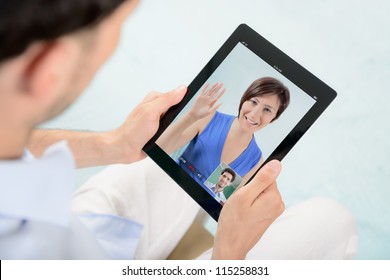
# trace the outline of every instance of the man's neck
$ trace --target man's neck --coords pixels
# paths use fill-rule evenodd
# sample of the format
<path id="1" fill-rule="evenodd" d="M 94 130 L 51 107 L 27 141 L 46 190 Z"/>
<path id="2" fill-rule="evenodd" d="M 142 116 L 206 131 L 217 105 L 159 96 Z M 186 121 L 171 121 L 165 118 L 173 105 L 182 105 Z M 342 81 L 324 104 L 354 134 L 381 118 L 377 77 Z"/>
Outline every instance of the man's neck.
<path id="1" fill-rule="evenodd" d="M 217 184 L 216 185 L 216 193 L 219 192 L 220 192 L 224 189 Z"/>
<path id="2" fill-rule="evenodd" d="M 20 158 L 22 156 L 28 140 L 29 133 L 27 132 L 6 129 L 5 127 L 1 127 L 0 130 L 0 160 L 11 160 Z"/>

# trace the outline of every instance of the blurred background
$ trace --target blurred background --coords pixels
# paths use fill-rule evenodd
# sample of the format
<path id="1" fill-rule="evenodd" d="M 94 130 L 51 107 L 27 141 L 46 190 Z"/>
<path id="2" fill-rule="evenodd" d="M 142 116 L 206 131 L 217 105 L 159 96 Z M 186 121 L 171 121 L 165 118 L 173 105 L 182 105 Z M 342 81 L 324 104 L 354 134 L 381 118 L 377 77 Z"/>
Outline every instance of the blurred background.
<path id="1" fill-rule="evenodd" d="M 390 107 L 390 16 L 390 2 L 383 0 L 362 1 L 328 0 L 321 1 L 209 0 L 163 0 L 157 1 L 143 0 L 134 14 L 127 20 L 118 49 L 77 103 L 61 116 L 43 126 L 52 128 L 105 131 L 119 126 L 131 111 L 143 98 L 145 94 L 153 90 L 168 91 L 182 84 L 189 84 L 198 73 L 240 23 L 246 23 L 303 66 L 338 92 L 338 97 L 283 161 L 283 171 L 279 179 L 279 187 L 287 207 L 314 196 L 325 196 L 334 198 L 350 210 L 356 217 L 360 242 L 357 259 L 390 259 L 390 166 L 387 162 L 390 151 Z M 103 167 L 78 170 L 77 186 Z M 204 226 L 212 233 L 216 230 L 216 223 L 210 219 Z"/>

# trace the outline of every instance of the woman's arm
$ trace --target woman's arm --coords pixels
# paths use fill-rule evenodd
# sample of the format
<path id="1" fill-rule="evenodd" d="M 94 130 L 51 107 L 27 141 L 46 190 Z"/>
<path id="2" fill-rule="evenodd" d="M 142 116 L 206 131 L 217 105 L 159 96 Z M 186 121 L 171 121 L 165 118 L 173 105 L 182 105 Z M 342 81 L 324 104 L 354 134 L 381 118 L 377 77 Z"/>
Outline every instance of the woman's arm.
<path id="1" fill-rule="evenodd" d="M 207 125 L 218 108 L 220 107 L 221 103 L 215 104 L 224 93 L 226 89 L 222 89 L 223 83 L 216 83 L 210 89 L 208 84 L 206 84 L 201 93 L 197 98 L 191 109 L 177 121 L 170 125 L 159 138 L 156 142 L 168 155 L 186 144 L 192 139 Z"/>
<path id="2" fill-rule="evenodd" d="M 167 154 L 170 154 L 183 146 L 196 136 L 198 134 L 206 119 L 198 120 L 187 113 L 184 116 L 174 123 L 170 125 L 158 139 L 156 142 Z"/>

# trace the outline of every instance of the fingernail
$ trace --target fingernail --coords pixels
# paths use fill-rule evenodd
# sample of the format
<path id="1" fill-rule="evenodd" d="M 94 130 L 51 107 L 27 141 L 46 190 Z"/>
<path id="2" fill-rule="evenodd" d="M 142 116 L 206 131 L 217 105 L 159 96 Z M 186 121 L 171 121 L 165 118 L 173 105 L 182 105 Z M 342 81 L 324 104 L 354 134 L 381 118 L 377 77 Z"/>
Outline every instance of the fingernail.
<path id="1" fill-rule="evenodd" d="M 266 165 L 274 171 L 278 173 L 279 171 L 280 173 L 281 168 L 281 164 L 280 162 L 276 160 L 273 160 L 271 161 Z"/>
<path id="2" fill-rule="evenodd" d="M 179 91 L 180 91 L 186 88 L 186 85 L 181 85 L 174 90 Z"/>

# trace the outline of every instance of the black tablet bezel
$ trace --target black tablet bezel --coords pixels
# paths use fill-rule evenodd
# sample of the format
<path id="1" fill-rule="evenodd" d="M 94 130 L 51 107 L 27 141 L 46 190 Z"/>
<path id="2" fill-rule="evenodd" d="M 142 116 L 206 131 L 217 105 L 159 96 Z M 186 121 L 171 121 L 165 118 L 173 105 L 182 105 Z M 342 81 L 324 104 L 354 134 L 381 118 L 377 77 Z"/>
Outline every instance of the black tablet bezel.
<path id="1" fill-rule="evenodd" d="M 143 150 L 153 160 L 201 206 L 206 211 L 217 221 L 222 207 L 218 202 L 189 175 L 168 155 L 158 146 L 154 143 L 168 126 L 198 91 L 238 43 L 242 43 L 249 49 L 272 67 L 294 83 L 306 93 L 316 99 L 316 102 L 293 129 L 276 148 L 263 164 L 273 159 L 282 160 L 291 149 L 337 96 L 336 92 L 331 88 L 276 47 L 252 29 L 245 24 L 241 24 L 232 34 L 196 77 L 188 87 L 187 93 L 183 100 L 178 104 L 169 109 L 167 113 L 162 117 L 158 131 L 154 137 L 146 144 Z"/>

